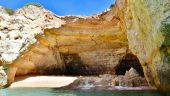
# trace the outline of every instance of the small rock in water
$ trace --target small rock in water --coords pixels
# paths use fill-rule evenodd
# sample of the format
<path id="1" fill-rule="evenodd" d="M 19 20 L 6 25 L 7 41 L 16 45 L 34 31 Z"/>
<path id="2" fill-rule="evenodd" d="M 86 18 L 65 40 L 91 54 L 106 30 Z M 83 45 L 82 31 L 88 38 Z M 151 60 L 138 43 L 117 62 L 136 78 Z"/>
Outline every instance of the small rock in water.
<path id="1" fill-rule="evenodd" d="M 125 76 L 129 78 L 135 77 L 139 77 L 139 75 L 135 69 L 131 67 L 132 68 L 128 71 L 126 71 Z"/>
<path id="2" fill-rule="evenodd" d="M 146 81 L 145 78 L 141 77 L 135 72 L 135 69 L 131 69 L 131 70 L 127 72 L 127 74 L 123 76 L 124 75 L 119 75 L 105 74 L 97 76 L 91 77 L 81 77 L 76 80 L 71 84 L 68 87 L 72 89 L 84 89 L 99 88 L 107 88 L 105 89 L 109 88 L 113 88 L 117 86 L 128 87 L 133 87 L 148 86 Z"/>

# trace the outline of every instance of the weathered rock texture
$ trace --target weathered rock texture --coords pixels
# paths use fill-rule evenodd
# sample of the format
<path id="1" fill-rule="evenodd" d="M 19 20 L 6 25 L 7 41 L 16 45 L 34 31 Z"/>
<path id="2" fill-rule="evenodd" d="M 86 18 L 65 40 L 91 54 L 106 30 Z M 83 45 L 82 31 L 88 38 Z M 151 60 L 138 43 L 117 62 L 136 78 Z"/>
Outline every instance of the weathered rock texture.
<path id="1" fill-rule="evenodd" d="M 3 85 L 4 86 L 8 83 L 6 82 L 7 80 L 7 76 L 5 72 L 3 67 L 1 65 L 0 70 L 0 89 Z"/>
<path id="2" fill-rule="evenodd" d="M 140 76 L 139 75 L 135 70 L 136 69 L 131 68 L 128 72 L 127 70 L 125 75 L 118 75 L 120 76 L 115 75 L 107 74 L 91 77 L 80 77 L 68 86 L 64 87 L 66 88 L 77 89 L 92 89 L 90 88 L 99 89 L 97 88 L 102 89 L 107 89 L 111 88 L 113 89 L 117 87 L 115 86 L 130 87 L 144 87 L 148 86 L 147 82 L 145 78 Z"/>
<path id="3" fill-rule="evenodd" d="M 170 67 L 169 60 L 170 56 L 169 47 L 169 29 L 170 25 L 169 16 L 169 8 L 170 0 L 117 0 L 116 4 L 107 11 L 95 16 L 87 17 L 78 17 L 72 16 L 60 17 L 55 15 L 39 6 L 30 5 L 20 9 L 15 12 L 14 15 L 10 16 L 5 12 L 4 8 L 0 7 L 0 18 L 1 16 L 0 25 L 0 33 L 1 37 L 0 43 L 1 45 L 0 50 L 1 54 L 0 58 L 2 62 L 0 64 L 10 63 L 8 79 L 10 84 L 14 79 L 15 75 L 22 75 L 31 73 L 46 74 L 62 74 L 60 73 L 69 74 L 75 74 L 79 75 L 84 74 L 99 74 L 110 73 L 114 74 L 119 63 L 123 56 L 128 53 L 131 52 L 137 56 L 143 68 L 145 76 L 149 84 L 154 87 L 155 86 L 158 88 L 165 90 L 170 90 L 170 75 L 168 74 L 170 71 Z"/>
<path id="4" fill-rule="evenodd" d="M 170 74 L 169 76 L 170 70 L 170 62 L 169 55 L 170 57 L 169 48 L 170 41 L 169 40 L 170 26 L 170 22 L 169 18 L 170 14 L 169 7 L 170 9 L 170 1 L 168 0 L 127 0 L 126 7 L 127 5 L 127 10 L 125 14 L 126 19 L 125 17 L 127 28 L 127 35 L 129 43 L 129 47 L 134 54 L 138 57 L 143 67 L 145 75 L 148 81 L 151 86 L 155 86 L 158 88 L 165 90 L 170 90 Z"/>
<path id="5" fill-rule="evenodd" d="M 6 36 L 1 40 L 2 42 L 1 52 L 2 64 L 11 63 L 9 67 L 8 76 L 8 83 L 13 83 L 15 75 L 36 74 L 57 74 L 80 75 L 95 75 L 109 73 L 115 74 L 115 70 L 119 63 L 119 61 L 126 53 L 128 48 L 127 37 L 125 31 L 123 27 L 124 23 L 120 20 L 119 15 L 115 15 L 114 11 L 118 11 L 117 9 L 109 10 L 99 15 L 94 16 L 90 17 L 76 17 L 72 16 L 68 17 L 59 17 L 46 10 L 39 6 L 29 5 L 15 11 L 14 15 L 10 16 L 7 13 L 8 18 L 1 21 L 3 26 L 2 29 L 2 36 Z M 10 23 L 17 18 L 18 18 L 15 23 Z M 5 24 L 12 25 L 10 26 L 5 26 Z M 21 34 L 26 33 L 26 36 Z M 7 43 L 9 48 L 7 48 Z"/>
<path id="6" fill-rule="evenodd" d="M 12 63 L 21 53 L 22 52 L 27 49 L 30 45 L 35 43 L 36 41 L 35 37 L 37 34 L 41 34 L 43 33 L 45 28 L 57 28 L 64 24 L 64 21 L 60 19 L 50 12 L 41 7 L 30 5 L 28 6 L 26 6 L 19 10 L 15 11 L 13 15 L 8 14 L 7 8 L 0 7 L 0 60 L 4 63 Z"/>

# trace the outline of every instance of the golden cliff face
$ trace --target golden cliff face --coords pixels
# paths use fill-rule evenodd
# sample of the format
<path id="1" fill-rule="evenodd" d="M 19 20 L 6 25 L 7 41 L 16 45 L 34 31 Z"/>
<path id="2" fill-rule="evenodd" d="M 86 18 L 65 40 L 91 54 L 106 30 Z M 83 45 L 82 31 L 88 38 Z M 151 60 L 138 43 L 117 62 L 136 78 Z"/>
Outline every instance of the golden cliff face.
<path id="1" fill-rule="evenodd" d="M 8 83 L 12 83 L 16 75 L 21 75 L 34 73 L 39 74 L 62 74 L 66 72 L 66 74 L 73 74 L 82 75 L 92 74 L 94 75 L 99 74 L 110 73 L 115 74 L 115 69 L 118 66 L 119 62 L 122 58 L 127 52 L 131 52 L 137 56 L 143 68 L 145 76 L 148 82 L 151 86 L 159 88 L 165 90 L 170 90 L 170 77 L 169 73 L 170 71 L 169 56 L 170 58 L 169 43 L 169 5 L 170 1 L 166 0 L 117 0 L 116 4 L 111 8 L 107 11 L 95 16 L 87 17 L 76 17 L 72 16 L 60 17 L 51 14 L 46 14 L 45 17 L 49 17 L 42 20 L 49 22 L 44 25 L 40 26 L 42 29 L 39 35 L 33 35 L 36 36 L 36 43 L 28 46 L 24 51 L 20 52 L 18 58 L 13 61 L 9 68 L 8 77 Z M 49 26 L 56 24 L 58 24 L 51 27 Z M 22 14 L 22 11 L 17 11 Z M 56 21 L 57 23 L 53 23 Z M 29 30 L 30 32 L 33 30 Z"/>
<path id="2" fill-rule="evenodd" d="M 117 8 L 113 8 L 113 9 L 105 12 L 99 15 L 90 17 L 73 17 L 75 16 L 67 17 L 60 17 L 61 21 L 67 22 L 59 28 L 49 28 L 45 29 L 43 34 L 36 35 L 37 42 L 32 45 L 26 50 L 10 65 L 8 75 L 8 82 L 9 84 L 14 81 L 15 75 L 36 74 L 64 74 L 87 75 L 93 75 L 104 74 L 108 73 L 115 74 L 116 67 L 118 66 L 119 62 L 126 53 L 128 49 L 128 44 L 126 34 L 123 26 L 124 22 L 120 20 L 120 16 L 114 13 L 114 11 L 119 12 Z"/>
<path id="3" fill-rule="evenodd" d="M 129 47 L 134 54 L 136 54 L 140 61 L 143 67 L 146 79 L 151 86 L 155 86 L 158 88 L 165 90 L 170 90 L 170 79 L 169 71 L 170 73 L 169 54 L 169 31 L 169 4 L 170 2 L 167 0 L 127 0 L 127 11 L 125 12 L 127 29 L 127 36 L 129 44 Z"/>
<path id="4" fill-rule="evenodd" d="M 104 73 L 114 73 L 114 71 L 119 62 L 120 58 L 121 58 L 126 54 L 127 46 L 127 41 L 126 36 L 124 32 L 122 32 L 122 29 L 120 25 L 120 21 L 113 17 L 110 21 L 102 20 L 101 21 L 102 16 L 97 19 L 95 18 L 79 19 L 75 22 L 68 23 L 62 27 L 55 29 L 53 29 L 45 30 L 45 35 L 50 37 L 55 36 L 56 44 L 60 53 L 67 57 L 69 56 L 76 55 L 80 58 L 83 66 L 87 66 L 89 68 L 84 70 L 85 72 L 89 70 L 90 72 L 90 70 L 95 73 L 96 72 L 101 74 Z M 81 73 L 84 71 L 82 70 L 83 71 L 79 73 Z"/>
<path id="5" fill-rule="evenodd" d="M 56 29 L 49 29 L 45 30 L 44 35 L 45 36 L 37 36 L 38 38 L 38 42 L 31 47 L 27 53 L 27 51 L 23 54 L 23 59 L 24 57 L 28 59 L 25 62 L 28 62 L 28 60 L 33 62 L 33 65 L 41 66 L 43 67 L 46 65 L 50 66 L 50 64 L 47 64 L 50 60 L 48 58 L 50 53 L 55 54 L 55 51 L 51 52 L 49 51 L 54 50 L 58 51 L 61 56 L 62 54 L 62 58 L 67 58 L 70 56 L 76 55 L 81 58 L 80 59 L 84 66 L 85 65 L 92 67 L 92 66 L 96 67 L 97 66 L 102 68 L 97 68 L 93 71 L 98 71 L 102 73 L 102 71 L 106 71 L 103 73 L 107 73 L 114 72 L 112 71 L 114 70 L 109 68 L 114 68 L 116 67 L 118 63 L 120 58 L 121 58 L 125 55 L 127 48 L 127 41 L 125 36 L 123 32 L 121 30 L 119 26 L 115 26 L 118 28 L 113 28 L 112 26 L 108 27 L 108 26 L 104 28 L 102 26 L 99 30 L 99 27 L 94 29 L 94 27 L 90 28 L 86 28 L 86 27 L 83 23 L 83 27 L 82 25 L 76 26 L 76 28 L 68 26 L 67 28 L 67 25 L 63 27 Z M 40 62 L 41 63 L 39 63 L 32 61 L 32 59 L 35 59 L 34 58 Z M 38 58 L 37 54 L 43 54 L 42 57 Z M 19 75 L 20 74 L 24 74 L 23 70 L 22 72 L 17 71 Z M 22 61 L 17 64 L 23 63 L 23 61 Z M 47 58 L 47 61 L 44 59 L 42 58 Z M 30 60 L 28 57 L 31 58 L 29 57 L 33 58 Z M 97 69 L 104 69 L 102 70 L 96 70 Z M 47 62 L 47 63 L 42 63 L 43 62 Z M 94 26 L 93 24 L 90 26 Z M 111 37 L 115 37 L 114 39 Z M 30 53 L 30 55 L 26 55 Z M 18 60 L 22 59 L 22 56 L 21 58 Z M 106 67 L 106 70 L 105 68 L 101 67 Z M 61 65 L 64 66 L 64 64 Z M 57 61 L 52 61 L 55 62 Z M 23 64 L 19 65 L 20 66 Z"/>

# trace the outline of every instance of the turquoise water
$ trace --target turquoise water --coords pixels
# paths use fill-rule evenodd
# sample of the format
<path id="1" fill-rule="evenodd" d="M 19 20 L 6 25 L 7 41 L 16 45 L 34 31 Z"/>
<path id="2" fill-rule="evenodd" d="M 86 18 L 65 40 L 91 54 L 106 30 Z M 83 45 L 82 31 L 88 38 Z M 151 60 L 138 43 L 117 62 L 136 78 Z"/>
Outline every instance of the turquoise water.
<path id="1" fill-rule="evenodd" d="M 72 90 L 60 89 L 44 88 L 12 88 L 10 89 L 0 89 L 0 96 L 166 96 L 165 94 L 157 91 L 151 90 L 142 90 L 142 91 L 140 90 L 136 91 L 138 90 L 128 91 L 127 90 L 125 91 L 105 90 Z"/>

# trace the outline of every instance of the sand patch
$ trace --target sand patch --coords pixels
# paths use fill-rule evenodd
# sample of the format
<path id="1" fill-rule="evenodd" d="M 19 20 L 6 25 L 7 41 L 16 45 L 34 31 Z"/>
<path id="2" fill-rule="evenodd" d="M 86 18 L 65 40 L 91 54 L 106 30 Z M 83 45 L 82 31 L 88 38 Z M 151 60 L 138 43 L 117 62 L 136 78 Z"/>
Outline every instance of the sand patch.
<path id="1" fill-rule="evenodd" d="M 11 86 L 10 87 L 10 88 L 21 87 L 61 87 L 66 86 L 73 82 L 73 81 L 77 79 L 77 77 L 73 77 L 59 76 L 19 76 L 21 77 L 16 77 L 16 79 L 14 83 L 13 82 Z"/>

